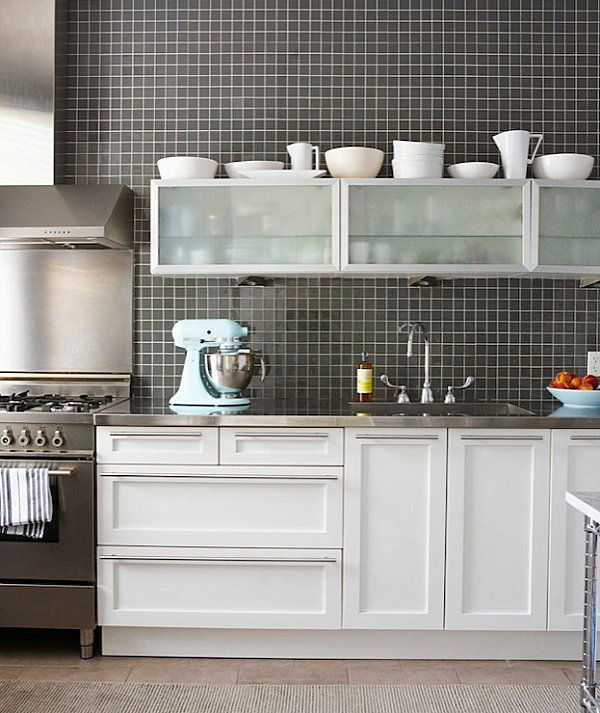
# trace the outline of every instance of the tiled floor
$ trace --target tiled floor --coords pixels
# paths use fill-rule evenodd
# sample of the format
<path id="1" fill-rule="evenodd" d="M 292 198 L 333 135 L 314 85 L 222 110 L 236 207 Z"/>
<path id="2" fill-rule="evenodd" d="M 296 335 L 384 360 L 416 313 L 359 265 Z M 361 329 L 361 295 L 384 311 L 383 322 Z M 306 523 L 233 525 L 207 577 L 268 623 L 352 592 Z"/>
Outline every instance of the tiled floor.
<path id="1" fill-rule="evenodd" d="M 116 657 L 97 655 L 91 660 L 79 659 L 78 632 L 70 631 L 0 630 L 0 678 L 20 678 L 58 680 L 256 684 L 487 684 L 545 684 L 566 685 L 579 684 L 582 669 L 579 662 L 415 660 L 208 659 Z"/>

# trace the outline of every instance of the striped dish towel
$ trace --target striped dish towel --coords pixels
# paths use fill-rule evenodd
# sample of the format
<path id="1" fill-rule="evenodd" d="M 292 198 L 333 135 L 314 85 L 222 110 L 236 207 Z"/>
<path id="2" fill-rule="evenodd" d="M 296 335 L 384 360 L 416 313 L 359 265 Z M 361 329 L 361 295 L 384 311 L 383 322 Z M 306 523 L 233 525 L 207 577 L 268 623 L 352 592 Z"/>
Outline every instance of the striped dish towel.
<path id="1" fill-rule="evenodd" d="M 0 533 L 11 535 L 22 535 L 38 539 L 43 538 L 45 523 L 51 521 L 53 509 L 49 483 L 49 468 L 45 467 L 26 468 L 18 467 L 1 467 L 0 472 Z"/>

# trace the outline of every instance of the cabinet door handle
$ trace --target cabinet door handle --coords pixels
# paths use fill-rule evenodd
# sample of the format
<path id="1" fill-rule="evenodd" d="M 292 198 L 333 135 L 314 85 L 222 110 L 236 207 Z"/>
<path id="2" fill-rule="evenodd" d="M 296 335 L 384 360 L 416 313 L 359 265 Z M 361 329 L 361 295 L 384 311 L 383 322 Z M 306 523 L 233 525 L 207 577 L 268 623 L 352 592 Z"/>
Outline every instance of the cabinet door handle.
<path id="1" fill-rule="evenodd" d="M 340 476 L 333 474 L 260 474 L 241 474 L 237 475 L 231 474 L 188 474 L 180 473 L 168 475 L 164 474 L 130 473 L 108 472 L 101 473 L 100 477 L 104 477 L 121 478 L 135 480 L 144 479 L 148 481 L 159 479 L 166 480 L 177 478 L 204 480 L 218 479 L 223 480 L 237 480 L 241 481 L 254 480 L 332 480 L 339 480 Z"/>
<path id="2" fill-rule="evenodd" d="M 112 439 L 130 438 L 171 439 L 198 439 L 203 437 L 203 433 L 201 431 L 189 432 L 159 432 L 155 433 L 139 432 L 128 431 L 130 432 L 111 431 L 109 435 Z"/>
<path id="3" fill-rule="evenodd" d="M 133 556 L 103 555 L 98 559 L 105 560 L 117 560 L 122 563 L 135 562 L 222 562 L 272 563 L 275 564 L 279 563 L 283 564 L 326 563 L 336 563 L 338 558 L 326 557 L 300 557 L 296 558 L 274 557 L 225 557 L 221 556 L 211 557 L 207 556 L 203 557 L 180 557 L 174 556 L 170 557 L 166 556 L 161 557 L 147 556 Z"/>
<path id="4" fill-rule="evenodd" d="M 600 440 L 600 436 L 586 435 L 570 435 L 570 440 L 575 441 L 598 441 Z"/>
<path id="5" fill-rule="evenodd" d="M 292 431 L 288 433 L 262 433 L 240 432 L 235 432 L 235 438 L 252 438 L 258 440 L 265 438 L 270 439 L 308 438 L 326 439 L 330 437 L 330 434 L 326 433 L 304 433 Z"/>
<path id="6" fill-rule="evenodd" d="M 435 435 L 414 435 L 402 434 L 398 435 L 386 434 L 379 435 L 365 434 L 357 434 L 354 438 L 362 440 L 439 440 L 439 436 Z"/>
<path id="7" fill-rule="evenodd" d="M 461 435 L 459 440 L 477 440 L 494 441 L 492 440 L 501 441 L 512 441 L 516 440 L 525 441 L 543 441 L 545 436 L 531 435 Z"/>

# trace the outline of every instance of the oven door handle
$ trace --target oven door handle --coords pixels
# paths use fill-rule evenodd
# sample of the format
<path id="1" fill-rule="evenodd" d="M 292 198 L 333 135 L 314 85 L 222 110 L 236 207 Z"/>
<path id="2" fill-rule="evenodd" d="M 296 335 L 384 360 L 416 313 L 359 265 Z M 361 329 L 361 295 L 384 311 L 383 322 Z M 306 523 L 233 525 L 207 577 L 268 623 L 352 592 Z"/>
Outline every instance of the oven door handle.
<path id="1" fill-rule="evenodd" d="M 77 468 L 71 468 L 49 469 L 49 476 L 70 476 L 74 474 Z"/>

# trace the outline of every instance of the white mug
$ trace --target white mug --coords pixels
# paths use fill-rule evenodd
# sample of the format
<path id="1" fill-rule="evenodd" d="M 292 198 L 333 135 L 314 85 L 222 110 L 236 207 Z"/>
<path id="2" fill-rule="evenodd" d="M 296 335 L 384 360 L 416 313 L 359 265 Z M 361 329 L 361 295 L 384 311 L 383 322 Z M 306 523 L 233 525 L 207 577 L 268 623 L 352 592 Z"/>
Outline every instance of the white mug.
<path id="1" fill-rule="evenodd" d="M 522 179 L 526 178 L 527 170 L 527 166 L 532 164 L 538 149 L 543 138 L 543 134 L 537 134 L 524 130 L 510 130 L 498 134 L 492 137 L 497 146 L 500 151 L 504 178 L 517 179 Z M 537 138 L 537 142 L 530 156 L 529 153 L 530 142 L 532 138 Z"/>
<path id="2" fill-rule="evenodd" d="M 307 142 L 297 142 L 286 146 L 291 159 L 291 170 L 312 170 L 312 154 L 315 153 L 315 170 L 319 170 L 319 146 L 314 146 Z"/>

